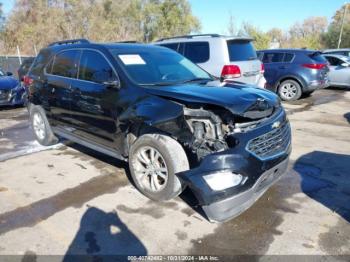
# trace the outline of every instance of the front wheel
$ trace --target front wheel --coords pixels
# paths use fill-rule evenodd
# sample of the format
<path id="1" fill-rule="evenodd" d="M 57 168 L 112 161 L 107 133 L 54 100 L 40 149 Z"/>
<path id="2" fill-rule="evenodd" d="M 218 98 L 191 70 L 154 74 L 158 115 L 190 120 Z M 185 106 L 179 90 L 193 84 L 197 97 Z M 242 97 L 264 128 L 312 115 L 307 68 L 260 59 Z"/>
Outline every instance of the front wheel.
<path id="1" fill-rule="evenodd" d="M 278 93 L 281 99 L 285 101 L 295 101 L 299 99 L 301 97 L 302 93 L 302 89 L 300 85 L 297 81 L 289 79 L 290 80 L 286 80 L 281 83 L 278 89 Z"/>
<path id="2" fill-rule="evenodd" d="M 184 190 L 180 180 L 176 175 L 177 173 L 185 171 L 189 169 L 189 165 L 187 157 L 183 148 L 177 141 L 170 137 L 162 134 L 146 134 L 139 137 L 131 147 L 129 154 L 129 166 L 131 175 L 135 184 L 139 191 L 152 200 L 163 201 L 171 199 L 180 194 Z"/>

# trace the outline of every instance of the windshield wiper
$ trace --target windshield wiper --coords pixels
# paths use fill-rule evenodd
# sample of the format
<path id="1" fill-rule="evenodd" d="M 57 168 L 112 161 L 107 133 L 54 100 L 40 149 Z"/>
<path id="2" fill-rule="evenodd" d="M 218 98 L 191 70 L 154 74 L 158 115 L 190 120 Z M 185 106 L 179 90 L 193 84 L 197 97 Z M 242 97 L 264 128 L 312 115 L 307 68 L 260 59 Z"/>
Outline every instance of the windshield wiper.
<path id="1" fill-rule="evenodd" d="M 194 79 L 189 79 L 182 82 L 180 83 L 188 83 L 200 81 L 205 81 L 210 82 L 208 81 L 213 81 L 213 79 L 211 78 L 192 78 Z"/>
<path id="2" fill-rule="evenodd" d="M 166 82 L 159 82 L 157 83 L 147 83 L 141 84 L 139 85 L 146 86 L 166 86 L 173 85 L 176 83 Z"/>

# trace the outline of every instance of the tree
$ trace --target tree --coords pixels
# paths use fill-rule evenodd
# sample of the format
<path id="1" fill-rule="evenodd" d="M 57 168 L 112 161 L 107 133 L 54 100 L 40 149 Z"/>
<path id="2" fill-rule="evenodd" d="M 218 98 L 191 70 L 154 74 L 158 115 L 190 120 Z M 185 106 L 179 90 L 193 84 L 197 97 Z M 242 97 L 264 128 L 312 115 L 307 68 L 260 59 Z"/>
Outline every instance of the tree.
<path id="1" fill-rule="evenodd" d="M 247 22 L 244 22 L 241 27 L 238 34 L 244 36 L 249 36 L 253 38 L 254 40 L 254 45 L 257 50 L 265 49 L 269 48 L 269 47 L 271 40 L 270 36 L 266 33 L 265 33 L 253 25 Z"/>
<path id="2" fill-rule="evenodd" d="M 296 22 L 289 30 L 289 38 L 287 46 L 295 48 L 300 48 L 319 49 L 323 47 L 321 40 L 322 36 L 326 30 L 328 22 L 326 17 L 311 17 L 306 19 L 302 23 Z"/>
<path id="3" fill-rule="evenodd" d="M 5 49 L 9 52 L 14 52 L 17 45 L 21 48 L 22 52 L 28 54 L 33 54 L 34 44 L 39 49 L 51 42 L 64 39 L 87 38 L 93 41 L 106 42 L 112 42 L 126 40 L 151 41 L 157 38 L 189 33 L 193 31 L 199 30 L 200 26 L 198 19 L 192 15 L 191 8 L 187 0 L 17 0 L 12 11 L 5 24 L 4 31 Z"/>
<path id="4" fill-rule="evenodd" d="M 237 35 L 238 31 L 237 33 L 237 29 L 235 23 L 234 18 L 232 14 L 230 14 L 229 18 L 228 27 L 227 29 L 228 35 L 235 36 L 233 35 Z"/>
<path id="5" fill-rule="evenodd" d="M 146 42 L 155 40 L 155 39 L 163 37 L 168 37 L 180 35 L 188 34 L 195 31 L 199 31 L 200 27 L 200 23 L 198 19 L 192 15 L 191 7 L 187 0 L 151 0 L 147 1 L 144 1 L 143 8 L 143 12 L 142 19 L 143 17 L 142 26 L 144 35 L 144 39 Z"/>
<path id="6" fill-rule="evenodd" d="M 345 8 L 344 4 L 340 9 L 336 11 L 335 15 L 334 15 L 326 33 L 323 34 L 322 39 L 325 45 L 329 48 L 337 48 L 340 33 L 343 16 Z M 342 37 L 342 41 L 340 47 L 350 47 L 350 3 L 348 3 L 347 6 L 347 11 L 346 16 L 344 20 L 344 24 Z"/>
<path id="7" fill-rule="evenodd" d="M 271 28 L 267 33 L 267 34 L 270 38 L 272 42 L 277 42 L 279 45 L 279 47 L 283 47 L 285 46 L 287 41 L 287 37 L 286 33 L 281 30 L 282 29 L 276 28 Z"/>

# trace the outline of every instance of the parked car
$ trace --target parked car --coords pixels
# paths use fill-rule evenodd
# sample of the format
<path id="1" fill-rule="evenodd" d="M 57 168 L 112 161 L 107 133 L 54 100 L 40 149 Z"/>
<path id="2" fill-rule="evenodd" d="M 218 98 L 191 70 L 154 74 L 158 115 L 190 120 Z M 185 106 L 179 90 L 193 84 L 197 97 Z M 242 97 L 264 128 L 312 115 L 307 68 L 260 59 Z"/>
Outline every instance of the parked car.
<path id="1" fill-rule="evenodd" d="M 322 56 L 320 52 L 304 49 L 271 49 L 257 51 L 259 59 L 264 63 L 265 68 L 266 88 L 274 92 L 278 93 L 282 100 L 289 101 L 297 100 L 303 95 L 309 95 L 313 92 L 318 89 L 327 87 L 329 85 L 328 76 L 329 69 L 327 65 L 327 60 Z"/>
<path id="2" fill-rule="evenodd" d="M 42 145 L 50 145 L 57 142 L 58 135 L 101 152 L 129 162 L 130 173 L 138 190 L 151 199 L 160 201 L 170 199 L 180 194 L 186 186 L 191 188 L 209 219 L 213 221 L 223 221 L 238 215 L 254 203 L 286 170 L 291 147 L 291 134 L 289 122 L 277 96 L 266 90 L 240 84 L 230 83 L 222 84 L 196 65 L 176 52 L 166 48 L 152 45 L 119 43 L 107 44 L 91 43 L 86 39 L 57 42 L 40 51 L 28 74 L 29 106 L 30 118 L 36 138 Z"/>
<path id="3" fill-rule="evenodd" d="M 330 69 L 329 76 L 330 86 L 341 86 L 350 87 L 350 57 L 341 55 L 325 54 L 324 57 L 328 60 Z"/>
<path id="4" fill-rule="evenodd" d="M 322 52 L 325 54 L 330 54 L 341 55 L 350 57 L 350 48 L 344 48 L 342 49 L 331 49 L 323 50 Z"/>
<path id="5" fill-rule="evenodd" d="M 34 57 L 29 57 L 25 59 L 24 59 L 17 72 L 18 73 L 18 77 L 19 81 L 23 81 L 24 79 L 24 77 L 27 73 L 30 67 L 34 60 Z"/>
<path id="6" fill-rule="evenodd" d="M 161 39 L 154 43 L 154 44 L 166 47 L 178 52 L 199 66 L 212 75 L 223 80 L 228 81 L 232 80 L 254 85 L 264 88 L 266 82 L 264 78 L 264 69 L 262 64 L 257 58 L 255 49 L 252 43 L 253 39 L 245 37 L 232 37 L 215 34 L 205 34 L 203 35 L 188 35 Z"/>
<path id="7" fill-rule="evenodd" d="M 26 98 L 25 91 L 24 89 L 17 80 L 13 77 L 11 72 L 4 73 L 0 68 L 0 106 L 8 106 L 21 105 L 25 104 Z"/>

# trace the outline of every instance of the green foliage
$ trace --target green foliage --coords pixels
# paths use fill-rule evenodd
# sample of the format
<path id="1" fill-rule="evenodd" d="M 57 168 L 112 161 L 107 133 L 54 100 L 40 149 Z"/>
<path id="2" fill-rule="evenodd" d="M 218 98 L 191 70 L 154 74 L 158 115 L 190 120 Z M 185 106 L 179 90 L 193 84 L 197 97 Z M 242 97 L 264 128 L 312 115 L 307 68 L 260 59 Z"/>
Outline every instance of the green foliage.
<path id="1" fill-rule="evenodd" d="M 151 41 L 157 38 L 189 33 L 199 30 L 200 24 L 197 18 L 192 15 L 191 8 L 187 0 L 17 0 L 13 10 L 7 20 L 5 26 L 3 36 L 5 49 L 9 52 L 13 52 L 18 44 L 23 53 L 32 54 L 34 45 L 39 49 L 56 40 L 80 38 L 87 38 L 93 41 L 108 42 L 122 41 L 124 40 Z"/>
<path id="2" fill-rule="evenodd" d="M 268 34 L 260 30 L 256 27 L 246 22 L 244 23 L 243 23 L 241 28 L 239 31 L 238 35 L 248 36 L 252 37 L 254 40 L 254 45 L 257 50 L 265 49 L 269 48 L 270 43 L 272 39 L 271 38 Z"/>
<path id="3" fill-rule="evenodd" d="M 334 15 L 326 33 L 323 34 L 322 39 L 325 44 L 328 48 L 337 48 L 338 44 L 339 37 L 341 29 L 341 25 L 344 13 L 345 7 L 345 5 L 338 10 L 337 10 L 335 15 Z M 350 4 L 347 4 L 347 10 L 346 15 L 344 20 L 344 24 L 341 44 L 340 47 L 346 48 L 350 47 Z"/>

